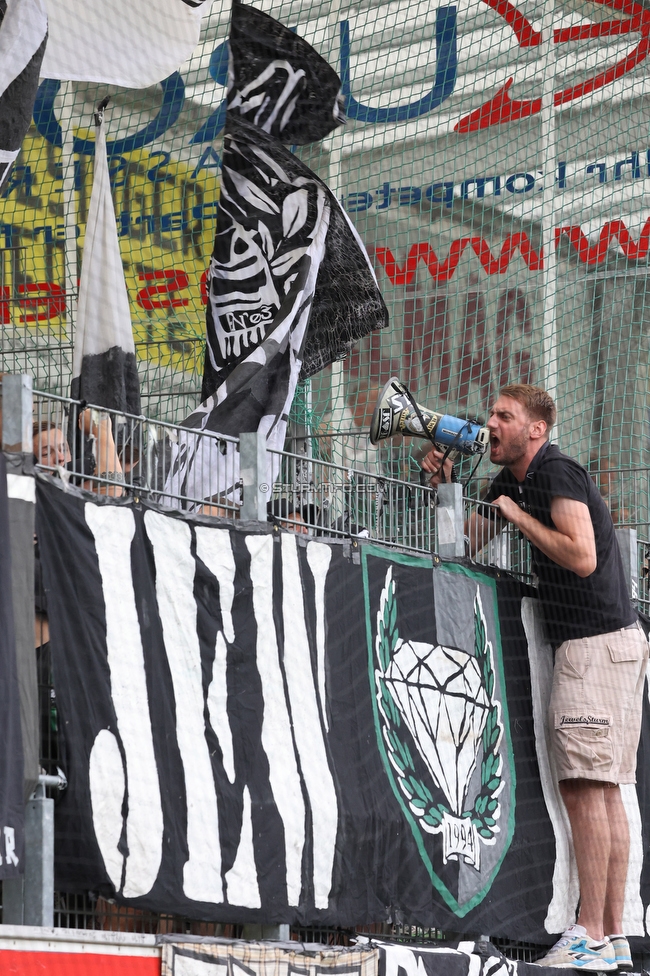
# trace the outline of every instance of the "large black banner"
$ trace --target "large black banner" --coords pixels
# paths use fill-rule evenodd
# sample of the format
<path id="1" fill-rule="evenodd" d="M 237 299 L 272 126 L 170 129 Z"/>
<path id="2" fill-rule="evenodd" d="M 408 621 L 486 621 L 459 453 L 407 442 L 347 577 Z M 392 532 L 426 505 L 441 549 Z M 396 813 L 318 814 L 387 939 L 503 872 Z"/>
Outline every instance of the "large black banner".
<path id="1" fill-rule="evenodd" d="M 571 921 L 577 898 L 570 846 L 545 751 L 542 715 L 552 652 L 539 636 L 531 593 L 506 575 L 385 550 L 372 544 L 311 539 L 273 528 L 222 527 L 132 503 L 87 501 L 42 481 L 37 494 L 38 533 L 48 598 L 56 691 L 66 741 L 69 787 L 57 809 L 57 885 L 62 889 L 93 888 L 134 906 L 210 919 L 350 925 L 392 919 L 451 931 L 545 941 Z M 626 799 L 633 837 L 626 915 L 630 934 L 643 935 L 648 892 L 643 868 L 645 777 Z"/>

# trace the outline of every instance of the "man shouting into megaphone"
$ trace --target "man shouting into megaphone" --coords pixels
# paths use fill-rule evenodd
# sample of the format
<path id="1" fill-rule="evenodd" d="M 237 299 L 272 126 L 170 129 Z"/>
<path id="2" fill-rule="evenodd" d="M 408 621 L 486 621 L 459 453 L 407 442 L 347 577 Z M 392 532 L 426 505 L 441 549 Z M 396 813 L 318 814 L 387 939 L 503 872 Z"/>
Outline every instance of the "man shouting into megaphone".
<path id="1" fill-rule="evenodd" d="M 523 384 L 504 386 L 489 414 L 490 460 L 501 467 L 485 498 L 497 508 L 500 519 L 474 514 L 465 529 L 473 556 L 509 521 L 530 541 L 548 639 L 556 648 L 554 674 L 548 717 L 560 789 L 571 823 L 580 887 L 579 917 L 538 964 L 545 966 L 605 972 L 632 968 L 629 944 L 623 932 L 622 918 L 629 850 L 629 830 L 619 785 L 635 783 L 644 680 L 649 648 L 626 590 L 624 571 L 610 513 L 587 471 L 549 442 L 549 434 L 557 416 L 553 399 L 541 388 Z M 434 486 L 451 479 L 451 461 L 434 448 L 421 463 Z"/>

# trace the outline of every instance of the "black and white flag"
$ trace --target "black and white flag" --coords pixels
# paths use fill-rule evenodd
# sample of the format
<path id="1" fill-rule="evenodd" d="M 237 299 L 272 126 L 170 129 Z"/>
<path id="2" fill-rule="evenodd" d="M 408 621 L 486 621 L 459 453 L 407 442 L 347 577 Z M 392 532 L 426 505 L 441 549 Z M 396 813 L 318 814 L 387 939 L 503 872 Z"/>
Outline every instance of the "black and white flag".
<path id="1" fill-rule="evenodd" d="M 103 118 L 103 109 L 96 114 L 96 135 L 93 183 L 84 242 L 73 356 L 71 398 L 112 409 L 122 413 L 140 415 L 140 394 L 128 294 L 124 274 L 110 184 Z"/>
<path id="2" fill-rule="evenodd" d="M 284 146 L 283 142 L 306 143 L 324 136 L 342 122 L 338 76 L 308 44 L 270 17 L 240 3 L 233 4 L 228 104 L 222 163 L 222 185 L 214 248 L 208 277 L 207 334 L 201 406 L 183 423 L 189 429 L 237 436 L 243 432 L 262 431 L 269 450 L 281 450 L 297 382 L 345 355 L 356 340 L 387 324 L 387 312 L 365 249 L 344 211 L 326 185 Z M 181 445 L 167 488 L 179 494 L 188 494 L 187 484 L 199 498 L 216 498 L 233 489 L 203 457 L 210 441 L 189 435 Z M 276 474 L 270 462 L 265 481 L 271 485 Z"/>
<path id="3" fill-rule="evenodd" d="M 234 0 L 229 35 L 229 78 L 227 98 L 227 110 L 231 117 L 237 115 L 287 145 L 305 145 L 323 139 L 333 130 L 345 122 L 344 105 L 340 79 L 335 71 L 315 50 L 293 31 L 261 11 Z"/>
<path id="4" fill-rule="evenodd" d="M 307 303 L 309 327 L 294 340 L 302 380 L 348 352 L 352 344 L 387 323 L 387 313 L 367 253 L 351 222 L 323 182 L 283 146 L 317 141 L 345 122 L 338 75 L 302 38 L 267 15 L 237 1 L 232 8 L 227 119 L 222 170 L 222 189 L 215 241 L 208 277 L 207 336 L 202 399 L 207 401 L 241 362 L 254 362 L 254 351 L 271 334 L 288 296 L 306 278 L 303 266 L 308 259 L 312 266 L 308 287 L 303 285 L 301 306 Z M 316 220 L 320 225 L 318 246 L 305 253 L 306 241 L 317 238 Z"/>
<path id="5" fill-rule="evenodd" d="M 499 573 L 397 553 L 363 542 L 354 552 L 344 543 L 295 535 L 266 525 L 254 532 L 160 511 L 145 503 L 98 501 L 40 480 L 37 487 L 37 529 L 48 599 L 56 699 L 64 732 L 69 787 L 57 805 L 57 883 L 63 891 L 90 889 L 140 908 L 229 922 L 353 925 L 393 919 L 459 933 L 489 932 L 495 936 L 545 942 L 575 919 L 577 892 L 566 824 L 550 795 L 539 717 L 545 709 L 536 657 L 547 658 L 530 628 L 527 588 Z M 646 700 L 636 785 L 624 788 L 631 840 L 624 922 L 628 934 L 648 935 L 650 864 L 643 838 L 650 805 L 646 756 L 650 740 L 650 709 Z M 422 975 L 416 958 L 406 972 Z"/>
<path id="6" fill-rule="evenodd" d="M 47 37 L 48 25 L 45 0 L 0 0 L 0 188 L 7 177 L 30 124 Z"/>
<path id="7" fill-rule="evenodd" d="M 545 976 L 550 976 L 555 970 L 545 967 L 534 966 L 524 961 L 510 959 L 489 941 L 478 941 L 434 942 L 426 944 L 396 944 L 372 940 L 366 946 L 379 950 L 378 976 L 475 976 Z"/>

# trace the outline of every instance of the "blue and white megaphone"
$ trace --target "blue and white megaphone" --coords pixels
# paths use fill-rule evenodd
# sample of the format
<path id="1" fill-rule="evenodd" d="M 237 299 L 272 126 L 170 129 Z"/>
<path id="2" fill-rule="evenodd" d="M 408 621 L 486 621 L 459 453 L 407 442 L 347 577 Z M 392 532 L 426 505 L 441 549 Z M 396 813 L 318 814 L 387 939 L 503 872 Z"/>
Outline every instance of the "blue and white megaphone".
<path id="1" fill-rule="evenodd" d="M 396 377 L 391 377 L 381 392 L 373 413 L 369 434 L 370 442 L 375 446 L 379 441 L 397 435 L 421 437 L 430 441 L 453 457 L 455 453 L 470 456 L 485 454 L 489 446 L 489 431 L 475 422 L 433 411 L 416 402 L 404 384 Z"/>

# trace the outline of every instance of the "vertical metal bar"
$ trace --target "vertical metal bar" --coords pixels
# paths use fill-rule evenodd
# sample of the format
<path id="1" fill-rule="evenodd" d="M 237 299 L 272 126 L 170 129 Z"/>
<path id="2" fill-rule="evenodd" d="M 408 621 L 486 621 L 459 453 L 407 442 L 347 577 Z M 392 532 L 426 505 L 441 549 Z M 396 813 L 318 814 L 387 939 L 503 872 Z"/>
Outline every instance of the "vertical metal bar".
<path id="1" fill-rule="evenodd" d="M 439 540 L 438 545 L 439 555 L 448 558 L 456 558 L 463 557 L 465 552 L 464 543 L 464 509 L 462 491 L 462 484 L 440 484 L 437 489 L 438 497 L 438 532 Z"/>
<path id="2" fill-rule="evenodd" d="M 33 554 L 35 497 L 32 466 L 33 448 L 32 425 L 32 388 L 31 377 L 24 375 L 6 375 L 2 381 L 2 446 L 6 453 L 8 508 L 12 574 L 12 600 L 14 621 L 24 763 L 25 798 L 31 794 L 38 780 L 39 733 L 38 694 L 34 640 L 34 558 Z"/>
<path id="3" fill-rule="evenodd" d="M 266 521 L 267 515 L 267 495 L 269 487 L 262 479 L 266 476 L 267 463 L 266 440 L 262 433 L 241 433 L 240 438 L 240 472 L 243 485 L 243 503 L 240 518 L 261 521 Z"/>
<path id="4" fill-rule="evenodd" d="M 54 859 L 54 801 L 45 795 L 45 787 L 39 784 L 27 804 L 25 814 L 25 864 L 24 887 L 24 925 L 53 927 Z"/>
<path id="5" fill-rule="evenodd" d="M 631 600 L 636 604 L 639 594 L 638 562 L 637 557 L 638 545 L 637 530 L 629 528 L 620 528 L 615 530 L 617 540 L 621 553 L 626 583 Z"/>
<path id="6" fill-rule="evenodd" d="M 543 64 L 542 108 L 540 115 L 540 125 L 543 150 L 542 238 L 544 265 L 543 342 L 543 359 L 545 370 L 545 388 L 554 399 L 557 395 L 558 371 L 558 344 L 556 322 L 557 278 L 557 262 L 555 242 L 555 186 L 557 167 L 557 148 L 554 97 L 557 55 L 554 40 L 553 25 L 555 17 L 555 0 L 545 0 L 542 22 L 542 42 L 540 53 Z"/>
<path id="7" fill-rule="evenodd" d="M 2 381 L 2 449 L 6 452 L 31 455 L 33 451 L 32 427 L 33 421 L 32 378 L 25 374 L 6 374 Z"/>
<path id="8" fill-rule="evenodd" d="M 78 413 L 78 405 L 74 402 L 71 402 L 68 417 L 68 431 L 65 432 L 68 439 L 71 456 L 71 471 L 78 472 L 82 471 L 83 466 L 78 464 L 78 449 L 80 441 L 77 435 L 79 414 Z M 57 415 L 56 420 L 58 426 L 60 418 Z"/>

